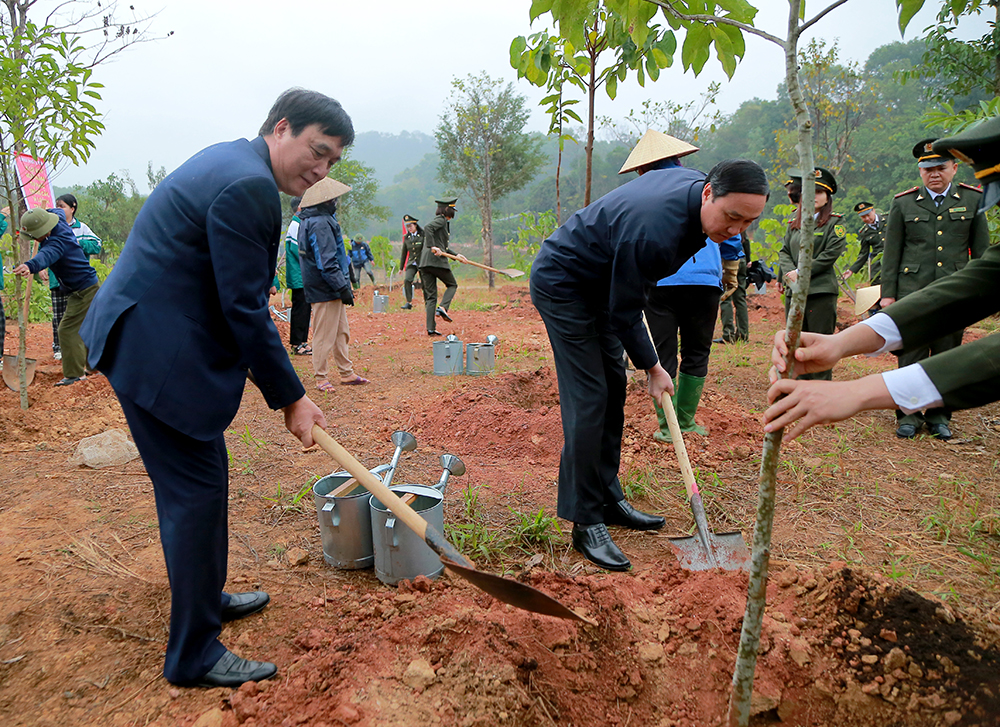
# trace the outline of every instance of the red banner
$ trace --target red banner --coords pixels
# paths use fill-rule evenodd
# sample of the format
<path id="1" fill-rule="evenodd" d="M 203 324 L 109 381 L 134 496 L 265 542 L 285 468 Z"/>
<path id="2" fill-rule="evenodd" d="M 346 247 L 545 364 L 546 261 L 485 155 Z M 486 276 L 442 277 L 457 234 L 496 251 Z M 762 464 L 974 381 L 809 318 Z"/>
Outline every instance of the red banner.
<path id="1" fill-rule="evenodd" d="M 54 207 L 54 197 L 48 175 L 45 161 L 37 159 L 25 154 L 18 154 L 15 161 L 18 178 L 28 209 L 40 208 L 45 209 Z"/>

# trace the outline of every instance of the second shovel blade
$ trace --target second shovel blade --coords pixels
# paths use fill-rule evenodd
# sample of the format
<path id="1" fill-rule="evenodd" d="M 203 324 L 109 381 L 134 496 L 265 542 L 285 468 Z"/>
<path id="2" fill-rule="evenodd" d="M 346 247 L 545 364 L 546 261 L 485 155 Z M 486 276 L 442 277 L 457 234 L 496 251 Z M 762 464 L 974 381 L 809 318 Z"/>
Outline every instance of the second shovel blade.
<path id="1" fill-rule="evenodd" d="M 459 565 L 442 557 L 442 563 L 450 570 L 498 600 L 526 611 L 567 619 L 581 621 L 593 626 L 597 625 L 595 621 L 581 616 L 550 596 L 528 585 L 492 574 Z"/>

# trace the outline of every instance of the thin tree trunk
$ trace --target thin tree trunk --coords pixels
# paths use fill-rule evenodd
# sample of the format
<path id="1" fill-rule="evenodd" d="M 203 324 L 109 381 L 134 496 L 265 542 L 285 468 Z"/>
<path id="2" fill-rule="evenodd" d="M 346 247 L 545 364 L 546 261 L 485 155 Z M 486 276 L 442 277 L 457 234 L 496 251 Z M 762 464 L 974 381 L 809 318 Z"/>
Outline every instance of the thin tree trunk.
<path id="1" fill-rule="evenodd" d="M 555 186 L 556 184 L 556 211 L 557 219 L 556 226 L 561 226 L 561 194 L 560 190 L 561 176 L 561 164 L 564 141 L 563 136 L 562 110 L 560 106 L 560 110 L 558 126 L 558 147 L 557 164 Z M 562 90 L 560 89 L 560 105 L 563 103 L 561 98 Z"/>
<path id="2" fill-rule="evenodd" d="M 596 87 L 596 65 L 597 57 L 591 48 L 590 78 L 588 86 L 588 128 L 586 150 L 586 170 L 584 206 L 589 205 L 591 200 L 592 184 L 592 176 L 594 137 L 594 111 Z"/>
<path id="3" fill-rule="evenodd" d="M 484 181 L 484 198 L 482 208 L 483 240 L 486 265 L 493 266 L 493 243 L 492 220 L 492 192 L 491 169 L 491 160 L 488 153 L 485 158 Z M 491 271 L 487 271 L 488 287 L 492 290 L 495 286 L 495 274 Z"/>
<path id="4" fill-rule="evenodd" d="M 746 727 L 749 723 L 754 676 L 766 601 L 766 591 L 774 512 L 776 475 L 783 429 L 765 435 L 762 451 L 757 514 L 754 533 L 747 603 L 733 677 L 733 686 L 726 723 L 731 727 Z M 803 209 L 798 262 L 798 279 L 791 287 L 793 294 L 786 325 L 785 338 L 788 345 L 787 371 L 793 371 L 794 352 L 798 345 L 810 279 L 814 238 L 813 204 L 815 189 L 815 180 L 813 174 L 812 123 L 802 95 L 798 74 L 797 44 L 801 0 L 789 0 L 788 36 L 785 46 L 787 88 L 795 111 L 798 130 L 797 146 L 802 184 L 801 201 Z"/>

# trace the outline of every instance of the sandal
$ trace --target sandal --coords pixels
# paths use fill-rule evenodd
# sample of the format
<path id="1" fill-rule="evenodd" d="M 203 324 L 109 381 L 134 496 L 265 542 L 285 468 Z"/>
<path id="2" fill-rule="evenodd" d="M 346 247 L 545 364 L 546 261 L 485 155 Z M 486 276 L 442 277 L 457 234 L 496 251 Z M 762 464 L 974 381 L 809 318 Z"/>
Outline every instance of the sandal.
<path id="1" fill-rule="evenodd" d="M 331 392 L 335 390 L 335 388 L 329 380 L 324 379 L 322 380 L 318 380 L 316 384 L 316 388 L 320 391 L 325 392 Z"/>
<path id="2" fill-rule="evenodd" d="M 368 380 L 358 375 L 356 375 L 353 379 L 345 381 L 340 381 L 341 385 L 362 385 L 370 383 Z"/>
<path id="3" fill-rule="evenodd" d="M 306 343 L 302 343 L 297 345 L 292 349 L 294 354 L 299 355 L 308 355 L 312 354 L 312 350 L 310 346 Z"/>

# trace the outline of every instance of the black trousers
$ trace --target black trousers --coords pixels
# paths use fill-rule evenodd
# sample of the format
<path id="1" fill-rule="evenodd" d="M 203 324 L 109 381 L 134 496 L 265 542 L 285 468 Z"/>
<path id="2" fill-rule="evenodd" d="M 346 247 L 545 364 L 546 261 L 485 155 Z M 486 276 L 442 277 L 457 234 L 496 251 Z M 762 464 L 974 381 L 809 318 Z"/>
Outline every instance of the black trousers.
<path id="1" fill-rule="evenodd" d="M 820 293 L 807 295 L 802 327 L 802 331 L 831 335 L 836 332 L 837 306 L 838 293 Z M 824 371 L 806 374 L 796 377 L 802 380 L 832 380 L 832 369 Z M 791 296 L 786 294 L 786 318 L 790 306 Z"/>
<path id="2" fill-rule="evenodd" d="M 198 681 L 227 650 L 218 639 L 221 631 L 221 613 L 231 597 L 222 592 L 227 573 L 228 543 L 228 457 L 223 434 L 208 442 L 194 439 L 167 425 L 125 397 L 118 396 L 133 438 L 153 485 L 161 540 L 171 592 L 170 627 L 163 674 L 170 682 L 182 685 Z"/>
<path id="3" fill-rule="evenodd" d="M 292 304 L 290 318 L 290 345 L 294 347 L 308 342 L 311 311 L 311 307 L 306 301 L 304 288 L 291 288 L 291 295 Z"/>
<path id="4" fill-rule="evenodd" d="M 906 366 L 926 359 L 930 356 L 950 350 L 961 345 L 964 328 L 934 341 L 927 345 L 918 348 L 905 350 L 898 354 L 898 367 L 902 368 Z M 922 415 L 919 411 L 908 415 L 897 409 L 896 416 L 899 424 L 909 423 L 919 428 L 923 422 L 934 424 L 946 424 L 951 421 L 952 410 L 944 407 L 928 408 Z"/>
<path id="5" fill-rule="evenodd" d="M 438 280 L 445 284 L 446 289 L 439 305 L 447 311 L 457 290 L 458 284 L 450 268 L 438 267 L 424 267 L 419 269 L 425 305 L 426 323 L 428 332 L 436 330 L 435 313 L 438 306 L 437 299 L 437 286 Z"/>
<path id="6" fill-rule="evenodd" d="M 625 498 L 618 478 L 626 396 L 626 379 L 621 342 L 608 329 L 607 311 L 583 299 L 555 298 L 537 290 L 532 279 L 531 288 L 532 300 L 546 327 L 553 353 L 557 376 L 564 438 L 558 481 L 558 516 L 583 526 L 604 522 L 603 505 L 617 502 Z"/>
<path id="7" fill-rule="evenodd" d="M 722 292 L 719 287 L 699 285 L 656 286 L 649 294 L 644 312 L 660 362 L 671 378 L 676 378 L 678 367 L 678 333 L 680 337 L 680 371 L 691 376 L 704 378 L 707 374 L 716 317 Z"/>

